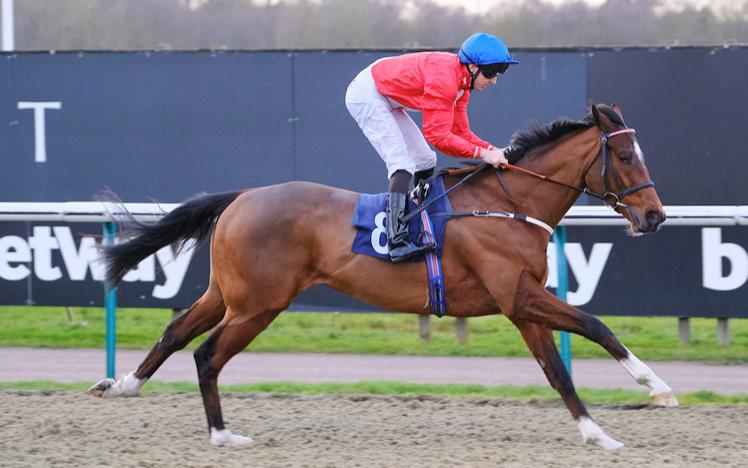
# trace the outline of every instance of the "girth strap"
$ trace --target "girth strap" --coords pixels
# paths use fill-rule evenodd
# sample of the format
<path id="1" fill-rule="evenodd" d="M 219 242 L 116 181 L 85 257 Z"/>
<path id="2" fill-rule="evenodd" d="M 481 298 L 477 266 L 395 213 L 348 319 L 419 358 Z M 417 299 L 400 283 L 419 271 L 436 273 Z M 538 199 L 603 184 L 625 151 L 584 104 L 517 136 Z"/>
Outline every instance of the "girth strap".
<path id="1" fill-rule="evenodd" d="M 552 227 L 546 223 L 538 219 L 519 213 L 500 211 L 478 210 L 471 211 L 432 213 L 431 216 L 446 216 L 451 219 L 452 218 L 472 216 L 473 217 L 489 217 L 511 219 L 515 219 L 536 225 L 552 235 L 554 231 Z"/>

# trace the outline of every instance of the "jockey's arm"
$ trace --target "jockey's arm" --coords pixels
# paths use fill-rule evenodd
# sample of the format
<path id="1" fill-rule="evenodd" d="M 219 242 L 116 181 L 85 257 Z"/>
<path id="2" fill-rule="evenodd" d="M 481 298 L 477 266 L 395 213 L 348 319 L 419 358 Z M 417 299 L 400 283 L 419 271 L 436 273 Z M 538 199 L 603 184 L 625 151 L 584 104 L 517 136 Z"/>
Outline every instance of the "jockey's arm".
<path id="1" fill-rule="evenodd" d="M 480 158 L 496 167 L 507 162 L 502 149 L 495 148 L 486 142 L 481 141 L 480 145 L 452 132 L 454 121 L 454 114 L 452 106 L 446 109 L 423 109 L 423 129 L 426 140 L 444 153 L 454 157 L 475 159 Z"/>
<path id="2" fill-rule="evenodd" d="M 466 158 L 476 158 L 480 156 L 480 150 L 489 146 L 485 141 L 480 144 L 476 144 L 460 135 L 453 133 L 454 117 L 454 109 L 450 106 L 446 108 L 432 109 L 423 109 L 423 130 L 425 139 L 439 150 L 453 157 Z"/>
<path id="3" fill-rule="evenodd" d="M 454 119 L 452 129 L 452 133 L 460 136 L 476 145 L 485 148 L 490 149 L 494 146 L 477 136 L 470 128 L 469 121 L 467 113 L 467 109 L 470 97 L 470 93 L 465 92 L 455 103 L 454 110 Z"/>

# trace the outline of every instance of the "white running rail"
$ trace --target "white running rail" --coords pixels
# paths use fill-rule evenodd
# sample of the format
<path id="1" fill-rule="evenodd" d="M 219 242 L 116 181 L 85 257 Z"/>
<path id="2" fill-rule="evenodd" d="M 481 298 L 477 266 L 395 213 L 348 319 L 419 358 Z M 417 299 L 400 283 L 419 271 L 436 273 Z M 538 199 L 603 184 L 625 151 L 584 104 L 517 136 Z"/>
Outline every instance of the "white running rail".
<path id="1" fill-rule="evenodd" d="M 63 222 L 85 222 L 92 223 L 116 221 L 125 219 L 118 204 L 107 202 L 72 202 L 0 202 L 0 221 Z M 748 225 L 748 205 L 686 205 L 664 207 L 668 217 L 664 226 L 717 226 Z M 560 224 L 570 226 L 621 226 L 629 224 L 621 215 L 604 206 L 573 206 Z M 125 207 L 138 221 L 153 222 L 177 207 L 178 203 L 124 203 Z"/>

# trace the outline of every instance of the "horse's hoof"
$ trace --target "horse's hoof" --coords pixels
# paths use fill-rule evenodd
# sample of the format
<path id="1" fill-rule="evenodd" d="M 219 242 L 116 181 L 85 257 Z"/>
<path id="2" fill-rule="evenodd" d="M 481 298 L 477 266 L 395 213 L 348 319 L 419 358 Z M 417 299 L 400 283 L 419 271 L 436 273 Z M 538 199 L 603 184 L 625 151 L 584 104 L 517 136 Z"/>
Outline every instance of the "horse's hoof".
<path id="1" fill-rule="evenodd" d="M 607 450 L 616 450 L 622 448 L 624 444 L 610 437 L 593 421 L 588 417 L 583 417 L 579 419 L 578 424 L 584 443 L 594 443 Z"/>
<path id="2" fill-rule="evenodd" d="M 678 401 L 672 391 L 650 396 L 654 405 L 665 407 L 678 407 L 679 405 Z"/>
<path id="3" fill-rule="evenodd" d="M 139 390 L 148 379 L 140 379 L 135 376 L 134 372 L 131 372 L 117 380 L 110 378 L 105 379 L 101 381 L 89 388 L 88 393 L 98 397 L 106 398 L 119 397 L 129 397 L 138 395 Z"/>
<path id="4" fill-rule="evenodd" d="M 616 450 L 622 448 L 624 444 L 604 434 L 603 433 L 603 437 L 596 438 L 594 441 L 597 445 L 607 450 Z"/>
<path id="5" fill-rule="evenodd" d="M 88 393 L 94 396 L 102 398 L 107 390 L 115 384 L 115 380 L 111 378 L 107 378 L 100 381 L 89 388 L 87 392 Z"/>
<path id="6" fill-rule="evenodd" d="M 246 445 L 252 442 L 251 438 L 233 434 L 228 429 L 218 430 L 211 428 L 210 440 L 212 445 L 217 446 L 241 446 Z"/>

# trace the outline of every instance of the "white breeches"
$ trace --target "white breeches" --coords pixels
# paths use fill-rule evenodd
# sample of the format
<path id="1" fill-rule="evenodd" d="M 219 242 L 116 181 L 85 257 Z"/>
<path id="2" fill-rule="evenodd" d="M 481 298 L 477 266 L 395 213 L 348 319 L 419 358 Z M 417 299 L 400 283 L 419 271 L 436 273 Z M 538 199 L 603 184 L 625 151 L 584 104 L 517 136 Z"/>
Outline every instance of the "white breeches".
<path id="1" fill-rule="evenodd" d="M 436 167 L 436 154 L 429 146 L 419 128 L 403 107 L 379 93 L 376 87 L 370 66 L 358 74 L 348 87 L 345 98 L 346 106 L 350 113 L 387 166 L 389 179 L 396 170 L 404 170 L 412 174 L 419 171 Z"/>

